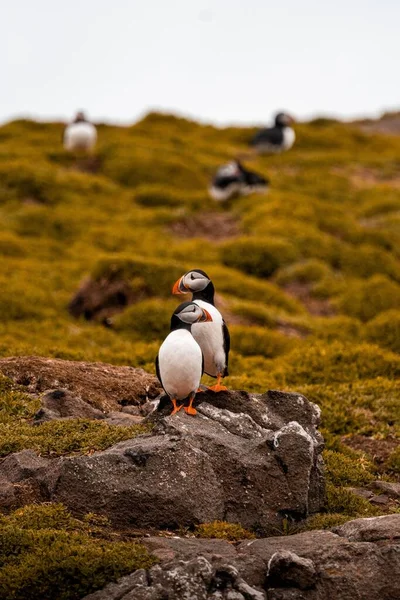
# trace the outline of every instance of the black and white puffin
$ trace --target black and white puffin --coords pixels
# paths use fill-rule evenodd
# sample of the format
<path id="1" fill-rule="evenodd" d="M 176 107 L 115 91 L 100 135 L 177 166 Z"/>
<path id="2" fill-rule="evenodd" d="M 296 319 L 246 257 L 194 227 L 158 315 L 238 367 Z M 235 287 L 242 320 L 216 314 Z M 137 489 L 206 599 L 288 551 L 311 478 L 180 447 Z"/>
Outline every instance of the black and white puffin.
<path id="1" fill-rule="evenodd" d="M 250 144 L 259 154 L 268 153 L 276 153 L 288 150 L 292 147 L 295 141 L 295 133 L 293 129 L 290 125 L 294 123 L 294 119 L 285 113 L 280 113 L 276 114 L 274 127 L 262 129 L 254 136 L 250 143 Z"/>
<path id="2" fill-rule="evenodd" d="M 236 196 L 243 195 L 248 195 L 252 193 L 262 193 L 266 191 L 268 184 L 268 180 L 254 172 L 247 169 L 237 160 L 233 160 L 225 165 L 221 166 L 214 177 L 209 188 L 209 193 L 212 199 L 219 201 L 226 201 Z"/>
<path id="3" fill-rule="evenodd" d="M 94 125 L 87 120 L 85 114 L 82 112 L 78 112 L 73 122 L 72 122 L 65 128 L 63 140 L 65 149 L 72 152 L 80 150 L 88 152 L 88 151 L 92 150 L 96 143 L 97 139 L 97 131 Z"/>
<path id="4" fill-rule="evenodd" d="M 184 407 L 185 412 L 191 415 L 196 415 L 196 410 L 192 405 L 194 398 L 199 387 L 204 368 L 204 362 L 202 350 L 191 334 L 191 327 L 195 324 L 212 320 L 211 314 L 194 302 L 185 302 L 177 307 L 171 318 L 171 331 L 162 344 L 155 361 L 157 375 L 164 390 L 171 400 L 173 407 L 172 415 L 179 411 L 183 406 L 182 402 L 189 397 L 189 405 Z"/>
<path id="5" fill-rule="evenodd" d="M 194 269 L 183 275 L 174 285 L 172 290 L 173 294 L 180 295 L 192 292 L 192 302 L 208 312 L 212 318 L 212 322 L 208 323 L 196 322 L 192 327 L 191 331 L 192 335 L 201 348 L 204 358 L 204 372 L 209 375 L 217 379 L 217 384 L 209 388 L 216 392 L 228 389 L 221 384 L 221 379 L 228 375 L 228 362 L 230 346 L 230 337 L 228 329 L 222 316 L 214 304 L 214 297 L 215 291 L 213 283 L 205 272 L 200 269 Z"/>

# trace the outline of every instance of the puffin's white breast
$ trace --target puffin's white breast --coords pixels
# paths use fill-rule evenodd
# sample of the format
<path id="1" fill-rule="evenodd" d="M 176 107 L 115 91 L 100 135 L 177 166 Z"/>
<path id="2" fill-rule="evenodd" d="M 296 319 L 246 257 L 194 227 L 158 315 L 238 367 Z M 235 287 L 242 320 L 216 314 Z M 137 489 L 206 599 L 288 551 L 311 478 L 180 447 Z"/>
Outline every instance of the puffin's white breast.
<path id="1" fill-rule="evenodd" d="M 283 139 L 282 146 L 284 150 L 286 150 L 290 149 L 293 145 L 295 141 L 295 132 L 292 128 L 288 127 L 284 127 L 283 130 Z"/>
<path id="2" fill-rule="evenodd" d="M 188 330 L 181 329 L 171 332 L 164 341 L 159 350 L 159 369 L 163 388 L 170 397 L 182 400 L 193 392 L 197 391 L 200 383 L 202 372 L 202 353 L 199 345 Z"/>
<path id="3" fill-rule="evenodd" d="M 80 149 L 85 150 L 89 150 L 95 145 L 97 138 L 97 132 L 95 127 L 93 124 L 86 122 L 80 122 L 76 123 L 73 123 L 67 126 L 64 135 L 64 145 L 67 150 L 71 151 Z"/>
<path id="4" fill-rule="evenodd" d="M 193 300 L 197 305 L 207 310 L 212 317 L 213 322 L 197 323 L 193 324 L 191 329 L 193 337 L 198 343 L 204 355 L 204 371 L 208 374 L 214 376 L 224 371 L 226 366 L 226 358 L 224 346 L 223 325 L 223 319 L 221 314 L 216 307 L 202 300 Z"/>
<path id="5" fill-rule="evenodd" d="M 216 185 L 209 187 L 209 194 L 213 200 L 220 202 L 225 201 L 238 194 L 241 190 L 241 184 L 238 182 L 233 182 L 224 188 L 221 188 Z"/>

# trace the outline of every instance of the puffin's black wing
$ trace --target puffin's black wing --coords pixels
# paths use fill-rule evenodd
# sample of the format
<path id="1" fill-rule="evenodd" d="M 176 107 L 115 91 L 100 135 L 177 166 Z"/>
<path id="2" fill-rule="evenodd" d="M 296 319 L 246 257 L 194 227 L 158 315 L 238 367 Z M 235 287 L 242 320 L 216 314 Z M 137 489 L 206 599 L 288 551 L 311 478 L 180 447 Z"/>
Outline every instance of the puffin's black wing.
<path id="1" fill-rule="evenodd" d="M 160 372 L 159 365 L 159 358 L 157 354 L 155 361 L 156 373 L 159 380 L 161 384 L 162 384 Z"/>
<path id="2" fill-rule="evenodd" d="M 229 374 L 228 369 L 228 363 L 230 347 L 230 336 L 228 328 L 225 322 L 223 320 L 222 331 L 223 329 L 224 348 L 226 359 L 226 363 L 225 370 L 223 374 L 224 377 L 228 375 Z"/>
<path id="3" fill-rule="evenodd" d="M 268 180 L 262 176 L 252 171 L 245 170 L 244 172 L 244 176 L 246 185 L 254 185 L 252 186 L 261 185 L 266 185 L 268 184 Z"/>
<path id="4" fill-rule="evenodd" d="M 269 144 L 279 146 L 283 143 L 284 138 L 282 128 L 274 127 L 273 128 L 269 128 L 261 130 L 254 136 L 250 144 L 250 145 L 255 146 L 262 144 Z"/>

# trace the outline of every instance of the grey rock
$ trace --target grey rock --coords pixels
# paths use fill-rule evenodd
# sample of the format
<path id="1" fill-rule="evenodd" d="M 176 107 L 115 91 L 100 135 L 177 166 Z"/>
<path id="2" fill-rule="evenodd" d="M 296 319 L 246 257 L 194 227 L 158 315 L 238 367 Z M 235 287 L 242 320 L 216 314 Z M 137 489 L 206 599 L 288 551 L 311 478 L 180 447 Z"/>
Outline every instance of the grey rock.
<path id="1" fill-rule="evenodd" d="M 188 561 L 172 561 L 165 564 L 152 567 L 147 573 L 139 571 L 121 579 L 116 582 L 93 594 L 86 596 L 84 600 L 225 600 L 266 600 L 266 595 L 264 591 L 255 589 L 246 582 L 232 565 L 226 564 L 217 569 L 201 555 Z"/>
<path id="2" fill-rule="evenodd" d="M 378 489 L 382 491 L 389 496 L 393 498 L 399 499 L 400 497 L 400 483 L 392 482 L 380 481 L 376 481 L 372 484 L 375 489 Z"/>
<path id="3" fill-rule="evenodd" d="M 387 517 L 354 520 L 338 528 L 340 535 L 327 531 L 310 531 L 295 535 L 252 540 L 244 542 L 236 546 L 220 540 L 168 538 L 146 538 L 148 551 L 160 559 L 160 563 L 145 574 L 142 570 L 134 586 L 129 578 L 121 596 L 121 590 L 126 577 L 84 600 L 234 600 L 329 600 L 400 600 L 400 540 L 391 534 L 399 530 L 400 515 L 391 515 Z M 257 563 L 259 586 L 249 581 L 246 559 L 250 556 L 257 557 Z M 372 539 L 377 541 L 357 541 L 359 539 Z M 100 595 L 107 590 L 108 595 Z M 208 558 L 202 555 L 203 549 Z M 356 541 L 350 541 L 355 536 Z"/>
<path id="4" fill-rule="evenodd" d="M 107 414 L 105 420 L 108 424 L 118 426 L 125 426 L 125 427 L 137 424 L 139 424 L 143 421 L 143 417 L 136 415 L 129 414 L 124 412 L 119 412 L 115 411 Z"/>
<path id="5" fill-rule="evenodd" d="M 172 560 L 190 560 L 200 555 L 207 559 L 217 569 L 222 568 L 229 563 L 232 567 L 236 568 L 240 576 L 244 579 L 252 586 L 263 587 L 265 575 L 265 567 L 264 563 L 258 556 L 247 554 L 238 554 L 234 546 L 230 543 L 226 541 L 218 539 L 184 538 L 174 537 L 170 538 L 162 537 L 150 537 L 146 538 L 142 538 L 141 542 L 152 555 L 156 556 L 159 561 L 163 564 Z"/>
<path id="6" fill-rule="evenodd" d="M 10 455 L 3 460 L 0 464 L 0 476 L 13 483 L 17 483 L 29 478 L 39 478 L 45 474 L 49 465 L 49 460 L 40 457 L 32 450 L 24 450 Z"/>
<path id="7" fill-rule="evenodd" d="M 295 587 L 304 590 L 315 587 L 317 576 L 315 566 L 312 560 L 306 558 L 300 557 L 293 552 L 286 550 L 282 550 L 274 553 L 269 562 L 267 575 L 268 579 L 268 585 L 272 587 Z"/>
<path id="8" fill-rule="evenodd" d="M 0 507 L 4 510 L 9 510 L 15 506 L 17 502 L 14 485 L 6 480 L 0 479 Z"/>
<path id="9" fill-rule="evenodd" d="M 287 600 L 302 598 L 309 600 L 325 600 L 329 598 L 373 600 L 398 600 L 400 596 L 400 545 L 398 539 L 400 515 L 391 515 L 384 517 L 375 517 L 371 519 L 357 519 L 335 529 L 336 534 L 331 532 L 313 531 L 285 537 L 260 539 L 240 544 L 238 550 L 242 553 L 248 552 L 261 557 L 267 567 L 275 553 L 286 551 L 294 553 L 299 557 L 312 561 L 315 566 L 316 578 L 314 587 L 301 591 L 292 584 L 288 587 L 289 581 L 277 577 L 275 581 L 267 581 L 268 591 L 268 599 Z"/>
<path id="10" fill-rule="evenodd" d="M 287 420 L 282 426 L 283 416 L 275 414 L 270 407 L 270 394 L 248 396 L 245 392 L 225 392 L 217 394 L 210 391 L 200 394 L 196 402 L 199 414 L 194 418 L 181 411 L 172 417 L 170 403 L 160 403 L 160 410 L 148 417 L 156 425 L 152 433 L 119 443 L 105 451 L 88 456 L 77 456 L 61 459 L 58 464 L 59 473 L 51 499 L 65 503 L 76 515 L 91 511 L 107 515 L 116 526 L 134 525 L 141 527 L 172 528 L 217 520 L 241 523 L 244 527 L 266 533 L 280 527 L 284 517 L 301 518 L 322 507 L 324 488 L 319 457 L 323 446 L 316 425 L 320 411 L 299 394 L 279 394 L 279 407 Z M 302 417 L 303 426 L 290 417 L 300 414 L 300 406 L 307 416 Z M 276 397 L 272 396 L 273 408 L 277 403 Z"/>
<path id="11" fill-rule="evenodd" d="M 140 569 L 124 577 L 120 578 L 117 582 L 108 584 L 105 588 L 89 595 L 85 596 L 85 600 L 119 600 L 124 597 L 132 590 L 142 587 L 147 587 L 148 581 L 147 573 L 144 569 Z"/>
<path id="12" fill-rule="evenodd" d="M 41 401 L 42 406 L 36 414 L 35 417 L 36 422 L 43 422 L 55 419 L 72 418 L 103 419 L 105 415 L 102 411 L 92 406 L 77 395 L 71 392 L 67 389 L 56 389 L 49 391 L 42 396 Z"/>
<path id="13" fill-rule="evenodd" d="M 333 529 L 336 534 L 342 537 L 346 538 L 350 541 L 359 542 L 376 542 L 380 540 L 400 540 L 400 514 L 393 514 L 376 517 L 363 518 L 352 520 L 344 524 Z"/>

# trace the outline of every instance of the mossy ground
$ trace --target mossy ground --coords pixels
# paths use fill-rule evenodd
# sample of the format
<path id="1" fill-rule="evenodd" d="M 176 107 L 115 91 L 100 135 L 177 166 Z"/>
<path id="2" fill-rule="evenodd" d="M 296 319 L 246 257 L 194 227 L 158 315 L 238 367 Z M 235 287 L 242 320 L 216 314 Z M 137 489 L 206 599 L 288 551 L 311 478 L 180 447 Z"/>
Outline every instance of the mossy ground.
<path id="1" fill-rule="evenodd" d="M 284 155 L 256 158 L 251 167 L 272 179 L 269 194 L 238 199 L 227 207 L 213 204 L 204 192 L 217 166 L 244 149 L 254 130 L 236 128 L 220 129 L 165 115 L 151 114 L 132 127 L 99 126 L 99 142 L 93 163 L 65 154 L 60 146 L 62 124 L 15 121 L 0 128 L 0 218 L 3 228 L 0 237 L 0 356 L 37 354 L 43 356 L 124 364 L 154 370 L 154 357 L 168 326 L 169 314 L 176 303 L 169 293 L 174 280 L 186 270 L 197 266 L 209 272 L 217 288 L 219 304 L 231 325 L 233 345 L 228 386 L 256 391 L 277 387 L 300 391 L 322 407 L 322 424 L 328 447 L 326 457 L 330 482 L 327 514 L 317 517 L 328 523 L 377 510 L 345 489 L 378 477 L 399 478 L 399 450 L 394 447 L 381 461 L 375 453 L 350 450 L 352 437 L 384 443 L 398 439 L 400 355 L 399 328 L 400 275 L 400 189 L 398 184 L 400 137 L 364 134 L 354 126 L 326 120 L 297 125 L 297 145 Z M 1 455 L 29 446 L 45 454 L 83 452 L 113 444 L 123 434 L 103 424 L 79 422 L 49 424 L 33 431 L 29 422 L 38 402 L 0 381 L 1 406 Z M 126 279 L 137 292 L 140 301 L 112 319 L 112 328 L 71 317 L 66 308 L 84 275 Z M 236 219 L 238 236 L 216 241 L 179 237 L 170 225 L 205 212 L 210 215 L 227 211 Z M 82 171 L 95 164 L 96 173 Z M 5 569 L 20 568 L 11 561 Z"/>
<path id="2" fill-rule="evenodd" d="M 112 581 L 139 568 L 148 568 L 156 562 L 141 544 L 123 539 L 110 532 L 107 521 L 94 515 L 87 515 L 81 520 L 74 519 L 62 505 L 54 504 L 41 506 L 29 505 L 16 511 L 8 516 L 0 517 L 0 597 L 5 600 L 41 600 L 53 598 L 60 600 L 77 600 Z"/>

